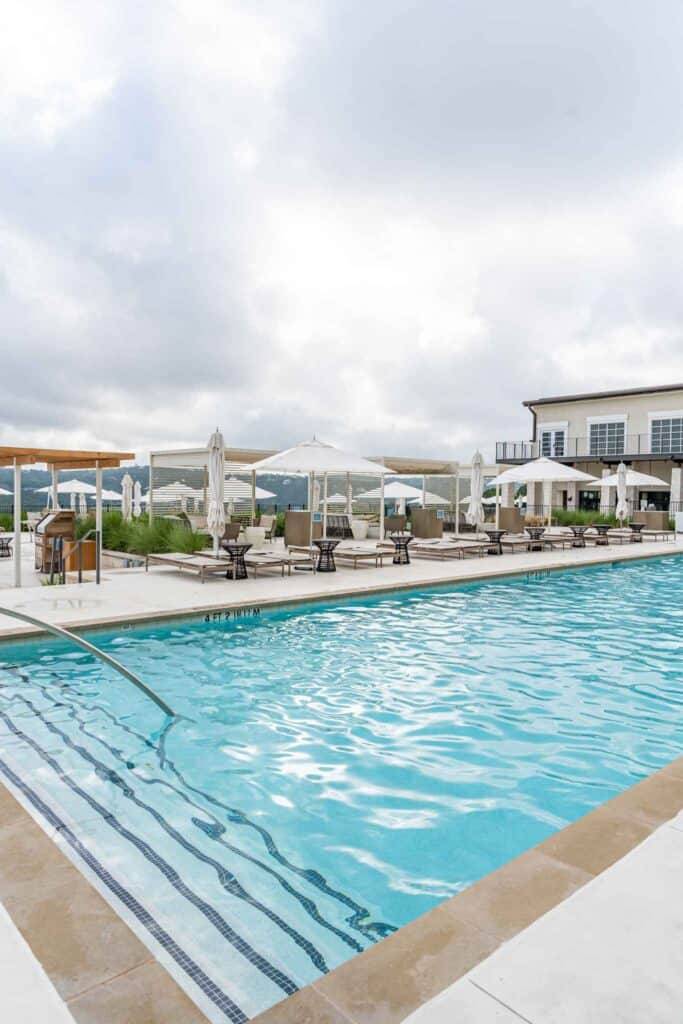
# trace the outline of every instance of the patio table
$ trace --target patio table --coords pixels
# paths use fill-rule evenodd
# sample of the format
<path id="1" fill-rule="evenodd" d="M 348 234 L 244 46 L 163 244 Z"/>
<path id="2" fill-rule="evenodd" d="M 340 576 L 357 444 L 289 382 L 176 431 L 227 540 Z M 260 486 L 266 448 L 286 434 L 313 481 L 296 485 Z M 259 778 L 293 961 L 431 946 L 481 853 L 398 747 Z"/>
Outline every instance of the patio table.
<path id="1" fill-rule="evenodd" d="M 248 578 L 245 556 L 246 552 L 253 546 L 249 543 L 227 542 L 222 545 L 224 549 L 228 554 L 231 561 L 226 573 L 226 579 L 231 579 L 235 580 Z"/>
<path id="2" fill-rule="evenodd" d="M 319 550 L 318 562 L 316 567 L 318 572 L 336 572 L 336 566 L 333 551 L 339 545 L 339 540 L 326 538 L 313 539 L 313 543 Z"/>
<path id="3" fill-rule="evenodd" d="M 408 549 L 409 545 L 414 539 L 412 534 L 398 533 L 392 534 L 389 539 L 393 542 L 394 546 L 393 564 L 410 564 L 410 558 Z"/>
<path id="4" fill-rule="evenodd" d="M 507 530 L 498 529 L 484 528 L 483 532 L 487 534 L 491 543 L 488 552 L 491 555 L 503 555 L 503 550 L 501 540 Z"/>
<path id="5" fill-rule="evenodd" d="M 598 535 L 596 541 L 596 545 L 605 546 L 609 545 L 608 531 L 613 527 L 609 524 L 594 524 L 593 528 L 595 529 Z"/>
<path id="6" fill-rule="evenodd" d="M 588 528 L 586 525 L 571 525 L 570 528 L 574 535 L 574 539 L 571 547 L 582 548 L 586 547 L 585 533 Z"/>
<path id="7" fill-rule="evenodd" d="M 528 526 L 524 528 L 530 539 L 527 550 L 532 551 L 543 550 L 546 545 L 542 539 L 545 532 L 545 527 L 537 526 Z"/>
<path id="8" fill-rule="evenodd" d="M 630 528 L 633 534 L 631 539 L 633 543 L 642 543 L 642 539 L 643 540 L 641 531 L 643 530 L 645 523 L 631 523 Z"/>

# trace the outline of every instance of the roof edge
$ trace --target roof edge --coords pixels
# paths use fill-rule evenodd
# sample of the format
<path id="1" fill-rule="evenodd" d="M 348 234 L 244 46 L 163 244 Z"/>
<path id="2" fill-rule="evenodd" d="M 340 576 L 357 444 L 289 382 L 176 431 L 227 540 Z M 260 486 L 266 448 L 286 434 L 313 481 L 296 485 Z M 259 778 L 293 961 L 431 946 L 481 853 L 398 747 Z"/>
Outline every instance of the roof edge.
<path id="1" fill-rule="evenodd" d="M 522 401 L 523 406 L 531 408 L 541 405 L 567 403 L 595 399 L 615 398 L 647 394 L 652 394 L 683 390 L 683 383 L 674 384 L 613 390 L 608 391 L 584 393 L 546 397 L 532 400 L 526 400 Z"/>

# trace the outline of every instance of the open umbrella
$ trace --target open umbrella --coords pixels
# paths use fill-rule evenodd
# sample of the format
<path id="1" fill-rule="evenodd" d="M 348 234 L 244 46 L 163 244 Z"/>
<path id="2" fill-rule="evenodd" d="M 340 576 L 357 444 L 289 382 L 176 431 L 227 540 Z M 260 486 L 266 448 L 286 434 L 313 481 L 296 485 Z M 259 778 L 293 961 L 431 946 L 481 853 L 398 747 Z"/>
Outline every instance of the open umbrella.
<path id="1" fill-rule="evenodd" d="M 250 502 L 252 498 L 252 489 L 251 484 L 234 476 L 230 476 L 225 480 L 224 491 L 224 500 L 231 502 Z M 263 501 L 276 497 L 274 493 L 262 488 L 255 487 L 255 499 L 258 501 Z"/>
<path id="2" fill-rule="evenodd" d="M 8 496 L 12 494 L 14 492 L 12 492 L 0 487 L 0 496 Z"/>
<path id="3" fill-rule="evenodd" d="M 142 514 L 142 489 L 140 481 L 138 480 L 134 483 L 133 514 L 136 519 Z"/>
<path id="4" fill-rule="evenodd" d="M 209 475 L 207 493 L 208 506 L 207 511 L 207 529 L 213 540 L 213 547 L 214 555 L 218 556 L 219 544 L 225 530 L 224 489 L 225 479 L 225 465 L 224 461 L 225 445 L 223 436 L 217 428 L 210 438 L 208 443 L 209 453 Z"/>
<path id="5" fill-rule="evenodd" d="M 484 512 L 482 500 L 484 482 L 483 473 L 483 461 L 481 453 L 477 451 L 472 459 L 471 478 L 471 488 L 470 501 L 466 517 L 468 523 L 478 528 L 484 520 Z"/>
<path id="6" fill-rule="evenodd" d="M 291 448 L 259 461 L 249 467 L 250 471 L 261 472 L 295 474 L 307 474 L 309 478 L 309 488 L 312 496 L 316 475 L 322 476 L 325 481 L 328 475 L 349 474 L 381 476 L 383 479 L 390 471 L 380 464 L 346 452 L 329 444 L 314 439 L 309 441 L 302 442 Z M 326 528 L 326 504 L 323 515 L 323 533 Z M 381 533 L 383 517 L 383 504 L 382 502 L 380 529 Z M 311 515 L 310 536 L 312 544 L 312 517 Z"/>
<path id="7" fill-rule="evenodd" d="M 122 496 L 121 511 L 122 517 L 125 521 L 129 521 L 132 517 L 132 506 L 133 480 L 129 473 L 126 473 L 122 479 L 121 483 L 122 489 Z"/>
<path id="8" fill-rule="evenodd" d="M 499 475 L 496 479 L 498 485 L 517 483 L 542 483 L 544 492 L 544 503 L 548 508 L 548 518 L 550 523 L 552 513 L 552 484 L 567 482 L 588 482 L 592 484 L 596 483 L 595 478 L 590 475 L 565 464 L 556 462 L 548 457 L 540 457 L 527 463 L 509 468 Z"/>

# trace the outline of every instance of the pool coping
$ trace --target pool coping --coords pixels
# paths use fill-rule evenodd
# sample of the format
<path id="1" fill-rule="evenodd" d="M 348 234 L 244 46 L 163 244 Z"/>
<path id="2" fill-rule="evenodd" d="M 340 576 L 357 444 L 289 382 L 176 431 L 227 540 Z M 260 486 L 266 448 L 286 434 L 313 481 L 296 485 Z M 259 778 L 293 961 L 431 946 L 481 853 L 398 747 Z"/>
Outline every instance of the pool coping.
<path id="1" fill-rule="evenodd" d="M 251 1020 L 258 1024 L 397 1024 L 410 1013 L 455 982 L 502 945 L 618 861 L 683 808 L 683 757 L 678 758 L 556 833 L 296 993 Z M 4 784 L 0 784 L 0 899 L 78 1024 L 196 1024 L 206 1024 L 207 1018 L 152 953 Z"/>
<path id="2" fill-rule="evenodd" d="M 328 591 L 258 598 L 258 609 L 298 607 L 303 604 L 317 604 L 341 599 L 369 597 L 382 594 L 400 593 L 409 590 L 437 589 L 495 580 L 591 568 L 603 565 L 637 562 L 660 558 L 683 556 L 683 547 L 679 547 L 675 540 L 656 550 L 634 552 L 633 545 L 618 545 L 577 562 L 563 561 L 542 562 L 532 569 L 507 564 L 499 568 L 494 565 L 479 571 L 435 579 L 380 582 Z M 248 595 L 238 595 L 204 604 L 152 611 L 148 610 L 130 613 L 71 619 L 66 622 L 55 621 L 54 624 L 71 631 L 90 632 L 116 626 L 133 626 L 168 621 L 190 620 L 216 612 L 236 610 L 253 607 Z M 0 628 L 0 649 L 3 642 L 47 636 L 47 631 L 28 625 Z"/>

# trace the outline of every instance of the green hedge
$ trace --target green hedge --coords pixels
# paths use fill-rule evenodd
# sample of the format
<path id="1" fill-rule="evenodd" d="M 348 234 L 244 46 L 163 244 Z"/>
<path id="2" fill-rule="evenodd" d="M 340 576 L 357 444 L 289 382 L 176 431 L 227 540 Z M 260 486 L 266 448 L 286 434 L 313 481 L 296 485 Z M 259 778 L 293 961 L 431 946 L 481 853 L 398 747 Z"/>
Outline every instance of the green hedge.
<path id="1" fill-rule="evenodd" d="M 190 554 L 207 546 L 207 539 L 205 535 L 192 532 L 189 528 L 171 519 L 157 518 L 150 524 L 146 516 L 126 522 L 119 512 L 108 512 L 103 514 L 102 531 L 102 544 L 105 549 L 143 555 L 153 553 L 178 551 Z M 81 537 L 91 530 L 95 530 L 95 519 L 93 515 L 77 520 L 77 536 Z"/>

